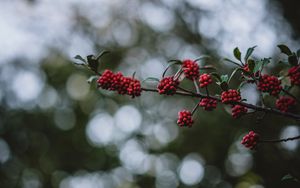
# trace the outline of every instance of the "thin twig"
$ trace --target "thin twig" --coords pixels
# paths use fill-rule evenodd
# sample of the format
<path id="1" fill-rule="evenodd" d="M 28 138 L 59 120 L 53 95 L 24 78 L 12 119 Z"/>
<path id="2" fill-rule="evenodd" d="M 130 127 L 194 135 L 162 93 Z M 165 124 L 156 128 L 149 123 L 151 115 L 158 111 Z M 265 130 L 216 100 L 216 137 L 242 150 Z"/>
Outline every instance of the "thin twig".
<path id="1" fill-rule="evenodd" d="M 299 139 L 300 139 L 300 134 L 299 136 L 293 137 L 282 139 L 267 140 L 261 140 L 258 142 L 263 143 L 272 143 L 285 142 L 294 140 Z"/>

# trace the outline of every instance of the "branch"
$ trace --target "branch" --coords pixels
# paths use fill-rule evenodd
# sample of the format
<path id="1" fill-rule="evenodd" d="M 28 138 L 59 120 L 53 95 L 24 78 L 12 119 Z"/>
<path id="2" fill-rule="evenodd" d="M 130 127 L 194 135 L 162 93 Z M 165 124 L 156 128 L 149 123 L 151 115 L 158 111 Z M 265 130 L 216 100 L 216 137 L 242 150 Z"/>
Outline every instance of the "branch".
<path id="1" fill-rule="evenodd" d="M 268 113 L 275 114 L 290 118 L 300 121 L 300 115 L 288 112 L 282 112 L 279 110 L 272 108 L 259 106 L 250 104 L 243 102 L 231 102 L 233 103 L 228 103 L 234 105 L 238 104 L 245 107 L 258 111 L 262 111 Z M 221 102 L 221 99 L 219 97 L 213 96 L 209 96 L 205 94 L 199 93 L 195 93 L 191 91 L 185 90 L 187 89 L 179 88 L 185 92 L 179 91 L 178 90 L 175 94 L 177 95 L 193 97 L 200 98 L 209 98 L 214 99 L 220 102 Z M 158 90 L 156 89 L 142 88 L 143 91 L 156 92 L 158 92 Z"/>
<path id="2" fill-rule="evenodd" d="M 263 143 L 272 143 L 285 142 L 294 140 L 299 139 L 300 139 L 300 134 L 299 136 L 287 138 L 285 139 L 279 139 L 275 140 L 277 139 L 271 140 L 261 140 L 258 142 Z"/>

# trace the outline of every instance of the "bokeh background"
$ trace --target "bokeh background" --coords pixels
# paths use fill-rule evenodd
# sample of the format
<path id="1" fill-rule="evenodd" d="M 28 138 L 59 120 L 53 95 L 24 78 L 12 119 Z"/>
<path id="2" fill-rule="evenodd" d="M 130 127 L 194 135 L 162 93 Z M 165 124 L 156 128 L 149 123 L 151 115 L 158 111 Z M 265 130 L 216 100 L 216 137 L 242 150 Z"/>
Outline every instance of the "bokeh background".
<path id="1" fill-rule="evenodd" d="M 86 80 L 93 74 L 79 66 L 75 66 L 73 57 L 78 54 L 84 57 L 105 50 L 112 51 L 101 60 L 101 70 L 108 68 L 129 75 L 136 71 L 136 76 L 142 80 L 150 76 L 160 78 L 168 60 L 175 59 L 195 58 L 205 54 L 212 56 L 211 60 L 201 61 L 201 65 L 212 64 L 224 73 L 232 69 L 232 65 L 220 61 L 221 56 L 232 58 L 232 51 L 237 45 L 244 54 L 247 48 L 258 45 L 254 54 L 255 58 L 273 57 L 274 62 L 267 71 L 276 74 L 282 67 L 275 62 L 282 57 L 275 45 L 283 43 L 295 50 L 299 47 L 299 1 L 253 0 L 249 1 L 235 0 L 126 0 L 0 0 L 0 25 L 0 188 L 16 187 L 29 188 L 48 187 L 71 188 L 144 188 L 153 187 L 163 188 L 186 187 L 225 188 L 255 188 L 300 187 L 297 181 L 300 177 L 300 150 L 298 141 L 281 144 L 261 145 L 257 151 L 249 151 L 239 144 L 241 137 L 251 129 L 256 130 L 266 139 L 281 138 L 300 134 L 299 123 L 285 118 L 268 115 L 261 119 L 262 114 L 250 115 L 235 121 L 220 104 L 215 112 L 196 111 L 196 124 L 190 129 L 179 129 L 175 123 L 178 111 L 184 108 L 191 109 L 197 101 L 191 98 L 159 96 L 153 93 L 144 93 L 140 98 L 135 99 L 96 89 L 95 84 L 88 84 Z M 242 96 L 254 104 L 258 103 L 258 94 L 255 88 L 247 86 L 242 89 Z M 145 87 L 156 87 L 154 82 L 146 82 Z M 288 174 L 294 177 L 282 181 L 282 177 Z M 270 105 L 275 99 L 269 97 Z M 214 88 L 215 92 L 219 92 L 218 88 Z M 236 87 L 236 82 L 230 87 Z"/>

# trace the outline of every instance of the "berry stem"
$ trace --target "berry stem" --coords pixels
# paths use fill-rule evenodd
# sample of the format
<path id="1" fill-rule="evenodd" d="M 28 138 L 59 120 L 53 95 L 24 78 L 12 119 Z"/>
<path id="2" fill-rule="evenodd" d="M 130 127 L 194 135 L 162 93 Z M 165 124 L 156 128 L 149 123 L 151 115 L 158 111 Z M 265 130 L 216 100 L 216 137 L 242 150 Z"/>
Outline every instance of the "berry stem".
<path id="1" fill-rule="evenodd" d="M 199 106 L 198 102 L 194 107 L 191 113 L 193 115 L 196 110 L 197 110 Z"/>
<path id="2" fill-rule="evenodd" d="M 195 87 L 198 94 L 200 93 L 200 90 L 198 85 L 196 79 L 193 79 L 193 82 Z"/>
<path id="3" fill-rule="evenodd" d="M 279 110 L 273 108 L 258 106 L 251 104 L 250 104 L 243 102 L 232 102 L 228 103 L 231 104 L 235 105 L 238 104 L 245 107 L 258 111 L 262 111 L 268 113 L 275 114 L 290 118 L 300 121 L 300 115 L 288 112 L 282 112 Z M 184 91 L 185 92 L 179 91 L 178 91 L 175 93 L 176 95 L 187 96 L 191 97 L 204 98 L 204 97 L 214 99 L 220 102 L 222 100 L 218 97 L 214 96 L 208 96 L 204 94 L 200 93 L 195 93 L 191 91 L 186 90 L 182 88 L 178 88 L 180 89 Z M 140 88 L 144 91 L 154 92 L 158 92 L 158 89 Z"/>
<path id="4" fill-rule="evenodd" d="M 207 96 L 209 97 L 210 95 L 209 96 L 208 86 L 205 87 Z"/>
<path id="5" fill-rule="evenodd" d="M 300 139 L 300 134 L 299 136 L 286 138 L 285 139 L 281 139 L 267 140 L 261 140 L 258 142 L 263 143 L 272 143 L 285 142 L 294 140 L 299 139 Z"/>

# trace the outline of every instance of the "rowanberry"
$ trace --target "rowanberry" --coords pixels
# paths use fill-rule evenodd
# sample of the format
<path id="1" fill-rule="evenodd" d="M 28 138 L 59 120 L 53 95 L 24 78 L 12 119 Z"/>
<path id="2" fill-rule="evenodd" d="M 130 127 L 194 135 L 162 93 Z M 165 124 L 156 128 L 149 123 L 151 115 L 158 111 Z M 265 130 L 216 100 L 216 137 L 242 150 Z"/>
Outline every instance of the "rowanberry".
<path id="1" fill-rule="evenodd" d="M 274 96 L 278 96 L 278 95 L 282 89 L 281 82 L 276 76 L 267 75 L 263 75 L 259 78 L 258 89 L 259 90 L 263 92 L 267 92 L 271 95 Z"/>
<path id="2" fill-rule="evenodd" d="M 217 100 L 216 99 L 208 98 L 202 98 L 199 104 L 199 106 L 203 107 L 205 109 L 203 110 L 210 111 L 216 108 L 217 104 Z"/>
<path id="3" fill-rule="evenodd" d="M 186 110 L 181 110 L 183 111 L 178 112 L 178 117 L 177 124 L 181 127 L 192 127 L 194 121 L 193 121 L 192 117 L 192 113 L 190 111 Z"/>
<path id="4" fill-rule="evenodd" d="M 290 110 L 292 106 L 296 105 L 296 103 L 295 99 L 294 99 L 290 97 L 281 96 L 280 98 L 276 100 L 276 106 L 280 111 L 285 112 L 289 111 Z"/>
<path id="5" fill-rule="evenodd" d="M 184 60 L 182 65 L 183 71 L 185 75 L 185 77 L 191 80 L 197 79 L 198 78 L 200 73 L 199 72 L 199 67 L 197 63 L 195 61 L 191 60 Z"/>
<path id="6" fill-rule="evenodd" d="M 232 108 L 232 117 L 236 119 L 247 113 L 248 109 L 246 107 L 239 105 L 234 105 Z"/>
<path id="7" fill-rule="evenodd" d="M 297 85 L 300 86 L 300 65 L 295 66 L 291 67 L 288 71 L 288 75 L 291 81 L 292 86 L 293 85 Z"/>
<path id="8" fill-rule="evenodd" d="M 179 81 L 178 80 L 174 80 L 174 77 L 172 76 L 168 77 L 166 77 L 162 79 L 159 83 L 157 87 L 158 91 L 159 94 L 174 95 L 176 91 L 179 84 Z"/>
<path id="9" fill-rule="evenodd" d="M 222 103 L 226 103 L 225 104 L 227 103 L 234 102 L 239 102 L 241 100 L 241 96 L 239 92 L 236 90 L 230 89 L 226 91 L 224 91 L 222 92 L 221 97 Z"/>
<path id="10" fill-rule="evenodd" d="M 211 75 L 210 75 L 206 73 L 205 73 L 201 75 L 200 76 L 199 80 L 200 86 L 201 88 L 206 87 L 213 82 L 212 81 Z"/>
<path id="11" fill-rule="evenodd" d="M 247 148 L 252 149 L 250 150 L 255 149 L 256 145 L 257 146 L 259 139 L 259 135 L 253 131 L 251 131 L 246 135 L 244 136 L 241 142 L 241 144 L 242 144 Z"/>

